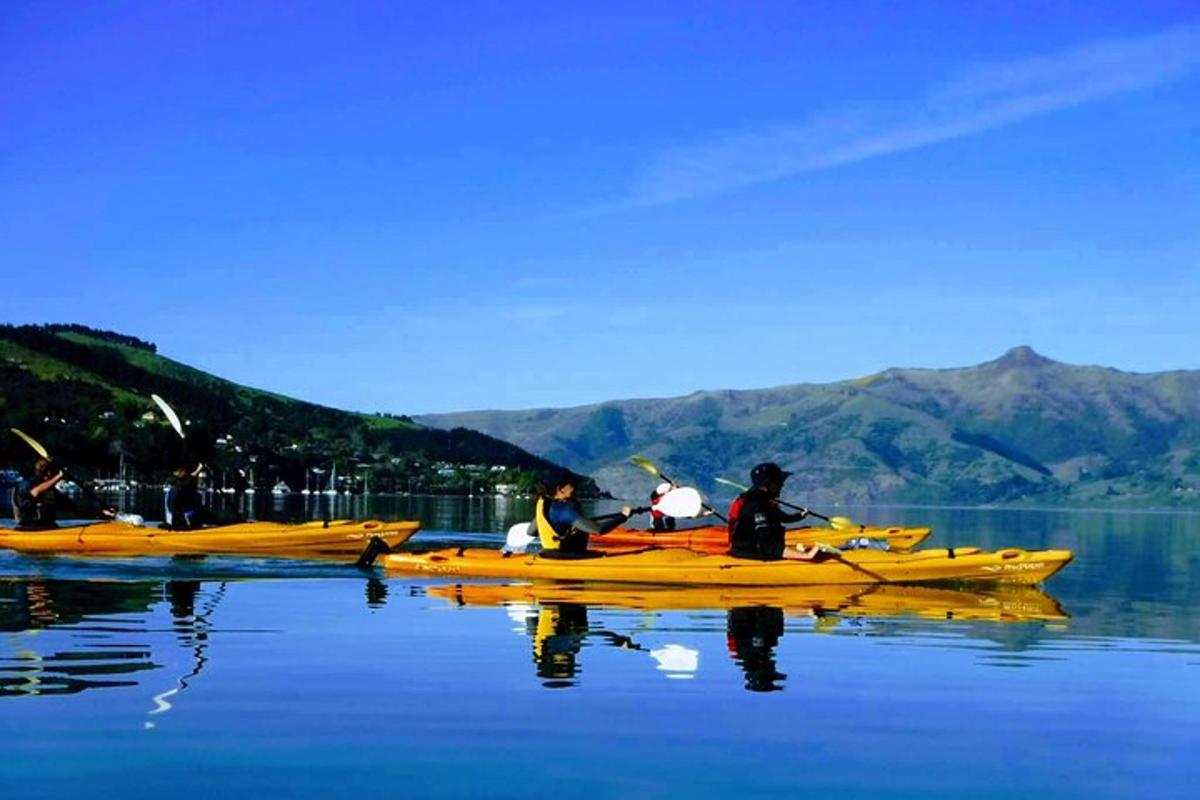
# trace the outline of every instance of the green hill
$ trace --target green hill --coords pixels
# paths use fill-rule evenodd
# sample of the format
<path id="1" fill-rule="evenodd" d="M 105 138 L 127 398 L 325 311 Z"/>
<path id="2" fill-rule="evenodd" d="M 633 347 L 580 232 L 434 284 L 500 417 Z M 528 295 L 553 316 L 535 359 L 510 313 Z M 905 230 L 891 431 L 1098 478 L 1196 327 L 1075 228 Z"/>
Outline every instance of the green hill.
<path id="1" fill-rule="evenodd" d="M 800 384 L 760 390 L 699 392 L 680 398 L 618 401 L 574 408 L 521 411 L 484 411 L 422 416 L 419 421 L 438 426 L 467 425 L 589 474 L 613 492 L 635 497 L 648 489 L 647 476 L 628 463 L 629 454 L 639 453 L 710 491 L 714 476 L 743 479 L 754 462 L 771 459 L 794 471 L 788 491 L 813 503 L 874 502 L 973 504 L 1119 505 L 1141 507 L 1200 506 L 1200 371 L 1136 374 L 1105 368 L 1062 364 L 1021 346 L 988 363 L 960 369 L 893 369 L 865 378 L 829 384 Z"/>
<path id="2" fill-rule="evenodd" d="M 404 416 L 354 413 L 329 408 L 234 384 L 159 355 L 154 345 L 129 336 L 72 325 L 18 326 L 0 326 L 0 454 L 0 465 L 25 465 L 32 455 L 26 445 L 6 431 L 17 426 L 37 438 L 56 456 L 86 474 L 113 474 L 121 458 L 141 479 L 158 481 L 185 455 L 181 442 L 149 399 L 151 392 L 164 396 L 187 422 L 187 457 L 203 459 L 222 471 L 253 468 L 257 484 L 269 486 L 282 479 L 296 489 L 305 486 L 306 469 L 336 467 L 339 475 L 357 482 L 369 480 L 372 489 L 456 492 L 506 483 L 528 488 L 536 477 L 559 468 L 511 444 L 466 428 L 433 429 Z"/>

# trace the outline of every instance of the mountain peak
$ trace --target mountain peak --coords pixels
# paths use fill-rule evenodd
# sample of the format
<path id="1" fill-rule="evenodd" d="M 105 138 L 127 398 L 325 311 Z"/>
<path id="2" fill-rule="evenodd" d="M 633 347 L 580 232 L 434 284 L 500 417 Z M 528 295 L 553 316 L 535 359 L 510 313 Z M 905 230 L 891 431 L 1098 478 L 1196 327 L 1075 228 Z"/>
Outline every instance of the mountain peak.
<path id="1" fill-rule="evenodd" d="M 1031 346 L 1022 345 L 1011 348 L 999 358 L 991 362 L 990 365 L 1009 368 L 1023 368 L 1041 366 L 1054 364 L 1054 361 L 1039 354 Z"/>

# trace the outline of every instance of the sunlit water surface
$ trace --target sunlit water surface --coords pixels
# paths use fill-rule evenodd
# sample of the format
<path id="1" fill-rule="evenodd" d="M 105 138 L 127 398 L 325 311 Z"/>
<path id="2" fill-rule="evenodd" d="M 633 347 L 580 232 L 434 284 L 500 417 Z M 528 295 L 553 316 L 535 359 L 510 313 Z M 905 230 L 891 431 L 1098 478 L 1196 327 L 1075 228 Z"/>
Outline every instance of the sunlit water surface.
<path id="1" fill-rule="evenodd" d="M 6 743 L 0 778 L 3 797 L 61 797 L 119 792 L 122 797 L 220 797 L 256 791 L 290 797 L 526 797 L 573 792 L 588 797 L 1191 797 L 1200 771 L 1200 517 L 1188 515 L 891 509 L 843 509 L 865 522 L 934 525 L 932 545 L 1067 547 L 1078 559 L 1031 597 L 919 591 L 906 596 L 814 592 L 766 604 L 684 593 L 628 604 L 617 591 L 537 598 L 522 589 L 369 574 L 333 565 L 237 559 L 81 561 L 0 554 L 0 728 Z M 372 498 L 328 509 L 333 516 L 419 516 L 430 526 L 412 544 L 501 542 L 503 529 L 529 512 L 519 501 Z M 324 509 L 283 507 L 278 513 L 320 517 Z"/>

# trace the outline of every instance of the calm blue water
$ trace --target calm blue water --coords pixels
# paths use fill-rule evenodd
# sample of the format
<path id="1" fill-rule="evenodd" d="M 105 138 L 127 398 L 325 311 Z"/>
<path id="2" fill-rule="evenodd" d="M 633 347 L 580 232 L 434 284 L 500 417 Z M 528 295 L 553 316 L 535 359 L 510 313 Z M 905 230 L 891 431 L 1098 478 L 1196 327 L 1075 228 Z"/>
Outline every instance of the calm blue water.
<path id="1" fill-rule="evenodd" d="M 785 599 L 778 605 L 742 605 L 696 595 L 663 599 L 666 611 L 623 607 L 619 597 L 594 593 L 540 601 L 509 590 L 359 573 L 336 566 L 240 560 L 90 562 L 0 555 L 0 730 L 7 744 L 0 765 L 0 789 L 6 797 L 61 797 L 120 792 L 123 797 L 210 797 L 258 792 L 297 797 L 527 797 L 574 791 L 588 797 L 1186 797 L 1200 775 L 1200 517 L 1183 515 L 872 509 L 853 512 L 862 521 L 935 525 L 934 543 L 1070 547 L 1079 557 L 1040 594 L 1016 603 L 974 594 Z M 421 513 L 449 530 L 425 532 L 414 543 L 501 541 L 498 532 L 524 511 L 443 499 Z"/>

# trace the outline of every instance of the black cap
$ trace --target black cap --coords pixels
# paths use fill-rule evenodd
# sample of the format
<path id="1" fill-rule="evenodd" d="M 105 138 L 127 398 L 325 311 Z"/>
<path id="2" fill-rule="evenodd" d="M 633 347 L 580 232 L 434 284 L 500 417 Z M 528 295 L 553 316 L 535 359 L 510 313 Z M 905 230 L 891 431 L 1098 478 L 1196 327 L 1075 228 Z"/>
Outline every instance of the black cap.
<path id="1" fill-rule="evenodd" d="M 754 467 L 751 472 L 751 477 L 754 487 L 761 487 L 773 481 L 777 481 L 781 484 L 792 473 L 782 470 L 779 465 L 773 462 L 765 462 Z"/>

